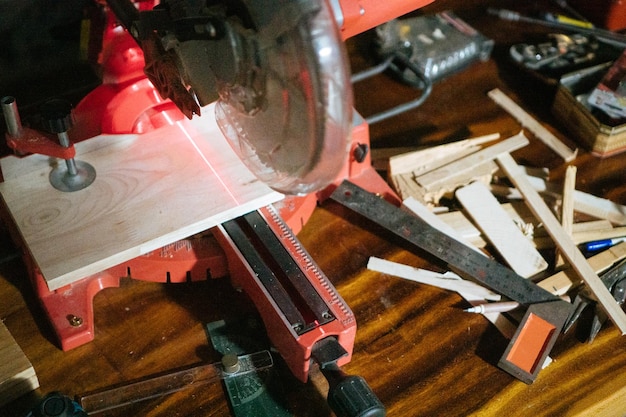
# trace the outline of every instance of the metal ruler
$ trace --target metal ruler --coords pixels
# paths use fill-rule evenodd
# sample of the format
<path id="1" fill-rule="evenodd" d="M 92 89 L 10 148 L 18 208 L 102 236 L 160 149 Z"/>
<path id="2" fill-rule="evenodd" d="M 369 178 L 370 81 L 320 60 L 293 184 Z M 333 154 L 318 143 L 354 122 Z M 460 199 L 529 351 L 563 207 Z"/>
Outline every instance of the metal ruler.
<path id="1" fill-rule="evenodd" d="M 471 277 L 503 295 L 522 304 L 530 306 L 526 315 L 499 365 L 510 373 L 528 383 L 534 380 L 572 309 L 572 305 L 517 274 L 512 270 L 492 259 L 479 254 L 470 248 L 435 228 L 418 217 L 399 208 L 379 197 L 345 180 L 331 195 L 331 199 L 363 216 L 404 240 L 429 253 L 438 259 L 448 264 L 455 272 Z M 535 341 L 538 332 L 542 343 Z M 521 346 L 532 341 L 532 345 Z"/>
<path id="2" fill-rule="evenodd" d="M 492 259 L 479 254 L 467 246 L 440 231 L 413 214 L 400 209 L 375 195 L 368 192 L 349 182 L 344 182 L 332 193 L 331 198 L 379 225 L 405 240 L 445 262 L 456 271 L 471 277 L 483 283 L 499 293 L 522 304 L 526 304 L 560 300 L 558 297 L 517 274 L 512 270 Z"/>

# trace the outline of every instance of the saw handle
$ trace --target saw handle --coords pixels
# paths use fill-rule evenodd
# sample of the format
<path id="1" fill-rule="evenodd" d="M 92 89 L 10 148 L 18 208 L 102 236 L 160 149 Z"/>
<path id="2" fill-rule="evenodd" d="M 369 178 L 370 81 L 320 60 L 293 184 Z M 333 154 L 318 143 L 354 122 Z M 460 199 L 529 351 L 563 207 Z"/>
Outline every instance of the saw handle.
<path id="1" fill-rule="evenodd" d="M 383 417 L 387 414 L 384 406 L 371 389 L 363 377 L 352 375 L 348 375 L 335 365 L 328 365 L 320 369 L 329 382 L 328 403 L 331 409 L 335 412 L 338 417 Z"/>

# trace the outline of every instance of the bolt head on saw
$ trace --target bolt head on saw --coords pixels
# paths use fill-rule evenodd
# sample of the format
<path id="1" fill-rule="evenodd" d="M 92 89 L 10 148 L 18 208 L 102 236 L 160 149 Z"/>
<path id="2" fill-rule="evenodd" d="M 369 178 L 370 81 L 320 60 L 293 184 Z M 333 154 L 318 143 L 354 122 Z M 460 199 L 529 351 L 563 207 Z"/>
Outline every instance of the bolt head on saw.
<path id="1" fill-rule="evenodd" d="M 140 26 L 152 28 L 151 34 L 156 33 L 163 56 L 174 61 L 178 70 L 178 86 L 156 86 L 160 91 L 177 89 L 185 93 L 168 95 L 188 116 L 193 113 L 185 110 L 191 98 L 203 106 L 217 100 L 216 119 L 223 133 L 241 159 L 257 177 L 278 191 L 289 194 L 304 194 L 319 190 L 334 180 L 346 162 L 350 143 L 352 99 L 347 58 L 333 15 L 325 0 L 284 0 L 278 1 L 244 0 L 231 2 L 179 0 L 166 0 L 156 7 L 152 16 L 145 18 Z M 153 83 L 172 84 L 172 79 L 152 76 Z M 147 58 L 146 67 L 149 77 L 151 65 Z"/>

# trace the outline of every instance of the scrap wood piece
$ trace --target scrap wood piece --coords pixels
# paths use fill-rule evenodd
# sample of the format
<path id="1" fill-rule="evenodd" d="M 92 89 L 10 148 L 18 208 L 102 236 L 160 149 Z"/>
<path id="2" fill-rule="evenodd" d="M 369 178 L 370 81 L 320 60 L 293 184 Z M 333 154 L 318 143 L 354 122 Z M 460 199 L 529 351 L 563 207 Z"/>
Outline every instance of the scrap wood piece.
<path id="1" fill-rule="evenodd" d="M 444 166 L 416 177 L 417 182 L 423 186 L 428 191 L 432 191 L 442 186 L 459 178 L 466 178 L 468 172 L 470 172 L 478 166 L 494 160 L 500 154 L 504 152 L 512 152 L 529 144 L 528 138 L 521 132 L 516 135 L 495 144 Z"/>
<path id="2" fill-rule="evenodd" d="M 393 156 L 389 158 L 389 174 L 393 176 L 404 173 L 412 172 L 416 175 L 420 175 L 454 160 L 479 150 L 482 144 L 496 140 L 500 138 L 500 134 L 497 133 L 478 137 L 426 148 Z"/>
<path id="3" fill-rule="evenodd" d="M 497 301 L 501 299 L 500 295 L 493 293 L 487 289 L 471 281 L 467 281 L 452 272 L 447 272 L 443 274 L 413 267 L 377 258 L 370 257 L 366 267 L 370 270 L 406 279 L 423 284 L 432 285 L 444 289 L 454 291 L 462 297 L 473 306 L 484 304 L 487 299 Z M 508 339 L 512 338 L 515 333 L 517 326 L 502 313 L 483 313 L 483 315 Z"/>
<path id="4" fill-rule="evenodd" d="M 486 242 L 483 240 L 481 231 L 474 225 L 465 212 L 459 210 L 441 213 L 437 215 L 438 218 L 456 231 L 460 235 L 471 242 L 475 246 L 480 248 L 485 246 Z M 501 204 L 501 208 L 506 212 L 513 222 L 519 225 L 526 225 L 536 221 L 536 220 L 526 205 L 518 201 Z"/>
<path id="5" fill-rule="evenodd" d="M 393 176 L 390 179 L 393 187 L 396 192 L 403 200 L 411 197 L 427 205 L 426 199 L 424 197 L 426 193 L 424 189 L 418 184 L 415 181 L 412 173 L 406 173 Z"/>
<path id="6" fill-rule="evenodd" d="M 512 269 L 521 276 L 528 278 L 545 270 L 549 265 L 534 246 L 530 239 L 526 237 L 504 210 L 490 191 L 482 183 L 474 183 L 457 190 L 456 197 L 493 246 Z"/>
<path id="7" fill-rule="evenodd" d="M 572 228 L 572 233 L 573 237 L 577 235 L 583 235 L 587 233 L 601 233 L 611 231 L 617 229 L 624 229 L 626 232 L 626 228 L 614 228 L 611 222 L 602 218 L 601 220 L 593 220 L 573 223 Z M 574 240 L 576 244 L 576 239 L 574 239 Z M 595 240 L 594 238 L 589 240 Z M 578 242 L 584 242 L 583 240 Z"/>
<path id="8" fill-rule="evenodd" d="M 497 166 L 492 160 L 487 164 L 481 164 L 475 170 L 464 175 L 460 182 L 451 182 L 437 190 L 432 192 L 426 191 L 415 179 L 413 173 L 405 173 L 392 176 L 390 180 L 393 188 L 403 200 L 411 197 L 424 204 L 432 208 L 436 207 L 442 197 L 453 192 L 457 188 L 473 181 L 480 181 L 486 183 L 490 182 L 494 171 L 496 170 Z"/>
<path id="9" fill-rule="evenodd" d="M 616 238 L 626 236 L 626 227 L 621 227 L 613 228 L 610 222 L 606 220 L 595 220 L 593 221 L 574 223 L 572 226 L 572 240 L 577 244 L 593 241 Z M 539 224 L 527 207 L 519 202 L 503 203 L 501 206 L 516 224 L 533 228 L 532 242 L 537 250 L 554 248 L 554 243 L 551 237 L 543 235 L 541 228 L 536 228 Z M 474 225 L 463 211 L 451 211 L 437 214 L 438 217 L 449 226 L 455 230 L 457 234 L 477 248 L 484 248 L 487 243 L 480 230 Z"/>
<path id="10" fill-rule="evenodd" d="M 610 222 L 603 220 L 599 220 L 590 222 L 574 223 L 572 226 L 572 232 L 571 237 L 573 242 L 578 245 L 583 243 L 609 239 L 618 238 L 626 236 L 626 227 L 621 227 L 613 228 Z M 555 247 L 551 237 L 542 235 L 533 237 L 533 241 L 538 249 L 546 249 Z"/>
<path id="11" fill-rule="evenodd" d="M 374 271 L 391 275 L 416 282 L 433 286 L 440 288 L 457 292 L 462 291 L 469 293 L 484 300 L 497 301 L 501 300 L 501 295 L 494 292 L 489 289 L 471 281 L 463 279 L 453 272 L 439 273 L 410 266 L 374 257 L 370 257 L 366 268 Z"/>
<path id="12" fill-rule="evenodd" d="M 556 295 L 564 295 L 572 288 L 577 287 L 581 282 L 580 278 L 569 268 L 558 272 L 538 282 L 539 286 Z M 606 270 L 616 263 L 626 258 L 626 242 L 623 242 L 587 259 L 588 263 L 595 272 L 599 274 Z"/>
<path id="13" fill-rule="evenodd" d="M 497 162 L 524 197 L 526 202 L 537 218 L 541 220 L 545 229 L 553 239 L 564 257 L 569 263 L 571 267 L 581 278 L 589 288 L 622 334 L 626 334 L 626 315 L 593 269 L 569 236 L 564 232 L 560 224 L 553 214 L 530 183 L 510 154 L 505 153 L 497 156 Z"/>
<path id="14" fill-rule="evenodd" d="M 567 162 L 573 161 L 577 154 L 577 149 L 573 151 L 531 116 L 509 97 L 500 90 L 496 88 L 488 92 L 489 97 L 520 122 L 522 126 L 526 128 L 530 131 L 540 140 Z"/>
<path id="15" fill-rule="evenodd" d="M 431 212 L 427 207 L 416 200 L 411 198 L 403 200 L 403 206 L 410 210 L 412 213 L 440 231 L 464 244 L 468 247 L 483 255 L 486 255 L 459 233 L 452 227 L 444 222 L 439 216 Z"/>
<path id="16" fill-rule="evenodd" d="M 32 365 L 5 325 L 0 321 L 0 356 L 3 360 L 0 364 L 0 407 L 11 401 L 39 387 L 39 382 L 34 369 Z"/>
<path id="17" fill-rule="evenodd" d="M 441 199 L 445 197 L 452 198 L 455 190 L 460 187 L 467 185 L 473 182 L 480 182 L 488 185 L 493 180 L 493 175 L 497 169 L 497 164 L 492 160 L 487 161 L 487 162 L 479 164 L 469 171 L 454 176 L 444 183 L 440 184 L 440 187 L 433 190 L 432 191 L 424 190 L 423 198 L 426 203 L 434 206 L 438 205 Z"/>
<path id="18" fill-rule="evenodd" d="M 617 227 L 608 229 L 596 230 L 586 230 L 579 232 L 574 232 L 574 242 L 578 244 L 583 243 L 596 241 L 608 239 L 621 238 L 626 236 L 626 226 Z"/>
<path id="19" fill-rule="evenodd" d="M 598 196 L 578 190 L 574 190 L 573 194 L 574 204 L 574 210 L 580 213 L 585 214 L 600 219 L 605 219 L 615 224 L 622 226 L 626 226 L 626 206 Z M 549 183 L 544 179 L 531 176 L 527 176 L 527 180 L 531 183 L 537 192 L 550 195 L 556 198 L 562 198 L 560 191 L 555 184 Z M 492 191 L 498 190 L 498 194 L 509 199 L 518 199 L 522 198 L 518 190 L 504 187 L 496 187 Z"/>
<path id="20" fill-rule="evenodd" d="M 431 285 L 456 292 L 469 303 L 473 306 L 484 304 L 486 300 L 499 301 L 502 297 L 471 281 L 464 280 L 457 275 L 451 272 L 447 272 L 442 274 L 397 263 L 373 257 L 369 257 L 367 268 L 374 271 L 406 279 L 423 284 Z M 506 338 L 511 339 L 515 333 L 517 326 L 501 313 L 494 313 L 492 312 L 483 314 Z"/>
<path id="21" fill-rule="evenodd" d="M 577 166 L 569 165 L 566 170 L 565 179 L 563 186 L 563 195 L 561 209 L 561 224 L 565 233 L 572 237 L 574 218 L 574 196 Z M 557 250 L 555 264 L 559 265 L 563 263 L 563 258 Z"/>
<path id="22" fill-rule="evenodd" d="M 565 232 L 571 235 L 574 221 L 574 196 L 577 166 L 571 165 L 566 168 L 565 180 L 563 186 L 563 195 L 561 213 L 561 223 Z"/>
<path id="23" fill-rule="evenodd" d="M 576 190 L 574 193 L 574 206 L 576 211 L 590 215 L 602 219 L 606 219 L 618 225 L 626 226 L 626 206 L 615 203 L 607 199 L 598 197 L 591 194 Z"/>
<path id="24" fill-rule="evenodd" d="M 416 181 L 423 186 L 425 190 L 430 192 L 435 191 L 449 184 L 467 183 L 466 180 L 469 172 L 486 163 L 491 163 L 500 154 L 504 152 L 511 152 L 528 145 L 529 141 L 521 131 L 520 133 L 491 146 L 487 147 L 468 156 L 422 175 L 416 177 Z"/>
<path id="25" fill-rule="evenodd" d="M 452 149 L 445 149 L 441 150 L 437 147 L 429 149 L 410 155 L 401 155 L 396 158 L 390 159 L 389 164 L 391 176 L 410 172 L 414 177 L 419 176 L 449 164 L 455 161 L 465 157 L 481 149 L 481 146 L 473 145 L 460 148 Z"/>

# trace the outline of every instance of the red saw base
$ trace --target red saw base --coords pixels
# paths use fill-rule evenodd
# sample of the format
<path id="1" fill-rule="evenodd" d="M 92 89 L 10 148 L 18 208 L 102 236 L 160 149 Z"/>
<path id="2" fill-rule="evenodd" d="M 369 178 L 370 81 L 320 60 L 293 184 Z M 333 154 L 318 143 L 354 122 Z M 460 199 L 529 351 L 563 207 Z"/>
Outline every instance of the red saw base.
<path id="1" fill-rule="evenodd" d="M 218 243 L 211 231 L 179 241 L 53 291 L 49 290 L 45 280 L 16 231 L 10 230 L 15 242 L 21 248 L 32 284 L 54 330 L 61 349 L 69 350 L 89 342 L 94 338 L 94 316 L 92 302 L 95 295 L 104 288 L 119 287 L 121 278 L 128 278 L 167 283 L 177 283 L 224 277 L 230 274 L 246 274 L 240 269 L 230 272 L 227 259 L 233 256 L 231 246 Z M 161 99 L 152 85 L 139 70 L 143 64 L 141 49 L 130 43 L 125 43 L 124 39 L 112 40 L 118 55 L 105 54 L 105 82 L 82 100 L 75 109 L 75 127 L 71 132 L 72 140 L 76 142 L 102 134 L 144 133 L 175 122 L 184 117 L 171 101 Z M 288 339 L 292 329 L 281 329 L 273 325 L 268 328 L 268 335 L 274 343 L 299 354 L 284 356 L 296 377 L 306 381 L 312 345 L 323 335 L 335 335 L 349 355 L 343 362 L 349 361 L 357 323 L 353 320 L 337 320 L 316 330 L 316 334 Z M 337 180 L 337 184 L 347 179 L 396 203 L 400 203 L 399 199 L 372 167 L 369 152 L 369 130 L 364 120 L 356 114 L 357 122 L 353 131 L 352 152 Z M 310 217 L 319 201 L 325 200 L 336 187 L 332 185 L 319 193 L 298 197 L 290 196 L 275 205 L 276 212 L 294 234 L 298 233 Z M 251 281 L 254 277 L 235 276 L 232 281 L 240 284 Z M 270 312 L 265 306 L 260 311 L 266 323 L 269 317 L 280 312 Z M 313 262 L 308 258 L 298 260 L 305 265 Z M 294 252 L 293 257 L 309 256 Z M 6 216 L 6 224 L 12 227 L 10 219 Z M 251 297 L 263 296 L 252 291 Z M 253 300 L 258 305 L 270 304 Z M 320 283 L 311 281 L 316 288 Z M 328 290 L 320 287 L 321 294 Z M 121 65 L 126 71 L 119 73 Z"/>

